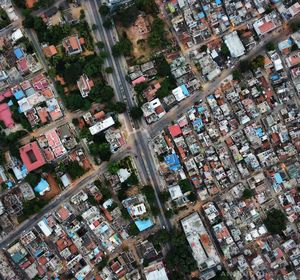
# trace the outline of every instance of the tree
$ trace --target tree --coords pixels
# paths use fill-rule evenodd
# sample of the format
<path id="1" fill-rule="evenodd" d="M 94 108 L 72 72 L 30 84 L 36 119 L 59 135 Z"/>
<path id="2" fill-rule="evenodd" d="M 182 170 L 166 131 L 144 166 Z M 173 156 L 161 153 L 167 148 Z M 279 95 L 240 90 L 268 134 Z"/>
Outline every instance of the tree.
<path id="1" fill-rule="evenodd" d="M 78 161 L 70 161 L 66 163 L 61 163 L 59 167 L 60 171 L 66 173 L 64 172 L 68 173 L 73 180 L 82 176 L 85 172 L 82 166 L 81 167 Z"/>
<path id="2" fill-rule="evenodd" d="M 98 26 L 95 24 L 92 25 L 92 30 L 94 31 L 98 29 Z"/>
<path id="3" fill-rule="evenodd" d="M 79 91 L 80 90 L 75 90 L 66 95 L 67 96 L 62 96 L 62 99 L 67 109 L 73 111 L 81 109 L 82 110 L 86 111 L 90 109 L 91 105 L 90 101 L 87 99 L 82 97 Z"/>
<path id="4" fill-rule="evenodd" d="M 105 70 L 106 73 L 113 73 L 113 68 L 109 66 L 110 67 L 106 67 Z"/>
<path id="5" fill-rule="evenodd" d="M 70 85 L 76 84 L 77 81 L 82 73 L 82 67 L 80 63 L 78 62 L 73 62 L 75 63 L 66 64 L 65 67 L 64 74 L 63 72 L 64 79 L 67 84 L 72 84 Z"/>
<path id="6" fill-rule="evenodd" d="M 239 81 L 241 80 L 241 73 L 238 69 L 234 69 L 232 73 L 233 79 Z"/>
<path id="7" fill-rule="evenodd" d="M 197 201 L 197 197 L 198 198 L 195 192 L 193 192 L 193 191 L 189 193 L 187 197 L 189 200 L 189 201 L 193 202 Z"/>
<path id="8" fill-rule="evenodd" d="M 103 86 L 100 93 L 102 102 L 107 102 L 111 101 L 114 96 L 114 91 L 112 87 L 107 85 Z"/>
<path id="9" fill-rule="evenodd" d="M 103 143 L 99 145 L 99 156 L 102 161 L 109 161 L 110 157 L 111 157 L 111 153 L 110 146 L 108 143 Z"/>
<path id="10" fill-rule="evenodd" d="M 113 111 L 115 111 L 115 112 L 120 114 L 125 112 L 126 110 L 126 104 L 123 102 L 117 102 L 115 103 L 114 103 L 112 107 Z"/>
<path id="11" fill-rule="evenodd" d="M 161 192 L 160 192 L 159 196 L 161 201 L 166 202 L 168 201 L 170 197 L 170 193 L 167 191 L 163 191 Z"/>
<path id="12" fill-rule="evenodd" d="M 108 29 L 112 28 L 113 24 L 113 23 L 111 19 L 106 19 L 103 23 L 103 27 L 107 29 Z"/>
<path id="13" fill-rule="evenodd" d="M 242 73 L 244 73 L 250 70 L 250 65 L 249 61 L 245 60 L 241 60 L 243 61 L 240 61 L 239 68 Z"/>
<path id="14" fill-rule="evenodd" d="M 289 27 L 292 32 L 297 32 L 300 28 L 300 23 L 298 22 L 291 22 L 290 24 L 289 22 Z"/>
<path id="15" fill-rule="evenodd" d="M 171 246 L 171 250 L 168 253 L 166 258 L 166 262 L 167 266 L 170 270 L 174 270 L 175 269 L 178 275 L 184 276 L 189 274 L 193 271 L 197 269 L 197 265 L 196 262 L 191 253 L 190 248 L 185 237 L 185 235 L 180 232 L 173 232 L 170 239 Z"/>
<path id="16" fill-rule="evenodd" d="M 251 189 L 247 188 L 243 191 L 242 198 L 245 199 L 250 199 L 253 195 L 253 191 Z"/>
<path id="17" fill-rule="evenodd" d="M 130 110 L 130 114 L 132 118 L 136 120 L 141 118 L 143 116 L 143 112 L 141 108 L 139 107 L 134 107 Z"/>
<path id="18" fill-rule="evenodd" d="M 78 118 L 74 118 L 73 117 L 72 122 L 74 126 L 78 126 L 79 125 L 79 121 Z"/>
<path id="19" fill-rule="evenodd" d="M 159 10 L 154 0 L 136 0 L 135 2 L 138 9 L 139 10 L 145 12 L 146 14 L 150 14 L 155 16 L 159 11 Z"/>
<path id="20" fill-rule="evenodd" d="M 22 25 L 26 28 L 33 28 L 34 26 L 34 17 L 31 15 L 27 15 L 24 19 L 22 23 Z"/>
<path id="21" fill-rule="evenodd" d="M 276 48 L 275 44 L 273 43 L 275 42 L 270 42 L 266 44 L 266 47 L 267 51 L 274 51 Z"/>
<path id="22" fill-rule="evenodd" d="M 156 249 L 160 249 L 160 247 L 164 245 L 169 242 L 169 241 L 171 237 L 168 232 L 168 231 L 164 229 L 160 229 L 160 230 L 156 232 L 152 235 L 149 236 L 149 239 L 153 245 L 154 245 Z"/>
<path id="23" fill-rule="evenodd" d="M 200 48 L 200 49 L 202 52 L 206 52 L 208 48 L 208 46 L 206 45 L 202 45 Z"/>
<path id="24" fill-rule="evenodd" d="M 116 15 L 116 19 L 118 19 L 125 28 L 129 27 L 135 22 L 137 17 L 139 13 L 138 9 L 137 9 L 136 5 L 131 5 L 127 7 L 119 9 L 119 10 Z"/>
<path id="25" fill-rule="evenodd" d="M 226 59 L 229 55 L 230 57 L 230 52 L 226 44 L 224 42 L 221 44 L 221 48 L 220 52 L 222 56 L 223 55 Z"/>
<path id="26" fill-rule="evenodd" d="M 154 49 L 157 48 L 161 48 L 167 45 L 168 42 L 167 39 L 165 35 L 166 33 L 164 29 L 164 21 L 161 19 L 160 18 L 156 18 L 153 22 L 151 27 L 151 31 L 149 36 L 148 39 L 149 46 Z"/>
<path id="27" fill-rule="evenodd" d="M 171 77 L 172 75 L 170 66 L 163 55 L 159 55 L 155 60 L 156 67 L 157 69 L 157 73 L 159 77 Z"/>
<path id="28" fill-rule="evenodd" d="M 137 236 L 139 234 L 139 230 L 136 225 L 135 223 L 131 223 L 129 227 L 128 232 L 130 236 Z"/>
<path id="29" fill-rule="evenodd" d="M 80 12 L 80 19 L 81 21 L 85 19 L 85 13 L 83 9 L 81 9 Z"/>
<path id="30" fill-rule="evenodd" d="M 182 179 L 184 180 L 180 180 L 178 183 L 183 193 L 185 193 L 193 190 L 193 188 L 189 181 L 187 180 L 189 179 Z"/>
<path id="31" fill-rule="evenodd" d="M 101 261 L 97 264 L 97 269 L 100 271 L 107 266 L 109 259 L 109 257 L 107 256 L 103 256 Z"/>
<path id="32" fill-rule="evenodd" d="M 24 180 L 33 187 L 34 187 L 40 182 L 41 178 L 41 176 L 33 172 L 29 173 L 28 174 L 25 178 Z"/>
<path id="33" fill-rule="evenodd" d="M 105 46 L 105 45 L 102 41 L 98 41 L 96 44 L 96 45 L 99 49 L 103 49 Z"/>
<path id="34" fill-rule="evenodd" d="M 123 54 L 125 56 L 130 56 L 132 49 L 132 44 L 130 40 L 126 37 L 124 37 L 112 47 L 112 54 L 115 56 L 119 56 Z"/>
<path id="35" fill-rule="evenodd" d="M 88 58 L 84 66 L 83 71 L 88 77 L 97 77 L 100 75 L 101 75 L 102 66 L 104 62 L 102 57 L 93 55 Z"/>
<path id="36" fill-rule="evenodd" d="M 172 78 L 168 77 L 162 81 L 160 89 L 156 92 L 156 96 L 159 98 L 163 98 L 169 95 L 170 93 L 175 87 L 172 81 Z"/>
<path id="37" fill-rule="evenodd" d="M 272 234 L 281 234 L 284 229 L 285 231 L 286 227 L 286 217 L 284 213 L 281 210 L 275 209 L 268 211 L 266 219 L 265 218 L 264 223 L 268 231 Z"/>
<path id="38" fill-rule="evenodd" d="M 110 12 L 110 10 L 108 6 L 104 4 L 102 4 L 99 8 L 99 13 L 103 16 L 107 16 Z"/>
<path id="39" fill-rule="evenodd" d="M 251 63 L 251 68 L 254 70 L 258 69 L 256 68 L 260 68 L 264 67 L 264 61 L 265 59 L 263 55 L 258 55 Z"/>
<path id="40" fill-rule="evenodd" d="M 109 163 L 108 166 L 108 170 L 110 173 L 115 175 L 120 170 L 120 166 L 118 162 L 114 161 L 113 161 Z"/>

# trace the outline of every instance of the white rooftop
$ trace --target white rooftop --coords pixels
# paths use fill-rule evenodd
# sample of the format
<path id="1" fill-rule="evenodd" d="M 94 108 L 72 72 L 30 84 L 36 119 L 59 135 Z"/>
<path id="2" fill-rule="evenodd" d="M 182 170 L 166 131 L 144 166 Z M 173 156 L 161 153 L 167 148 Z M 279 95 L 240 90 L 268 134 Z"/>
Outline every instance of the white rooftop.
<path id="1" fill-rule="evenodd" d="M 114 125 L 115 123 L 114 119 L 111 117 L 109 117 L 104 120 L 97 123 L 89 128 L 91 134 L 94 135 Z"/>
<path id="2" fill-rule="evenodd" d="M 237 33 L 237 31 L 234 31 L 224 36 L 224 41 L 230 51 L 231 57 L 236 58 L 237 58 L 245 54 L 245 48 L 242 43 Z"/>
<path id="3" fill-rule="evenodd" d="M 167 280 L 169 279 L 166 273 L 164 266 L 162 262 L 157 262 L 159 263 L 155 263 L 144 268 L 144 270 L 145 276 L 147 280 Z"/>

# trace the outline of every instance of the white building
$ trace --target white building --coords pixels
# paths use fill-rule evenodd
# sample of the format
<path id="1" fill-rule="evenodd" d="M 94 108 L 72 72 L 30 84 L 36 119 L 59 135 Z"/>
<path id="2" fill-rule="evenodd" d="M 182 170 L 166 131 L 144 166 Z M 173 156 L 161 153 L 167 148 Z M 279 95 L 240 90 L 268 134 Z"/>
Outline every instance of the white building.
<path id="1" fill-rule="evenodd" d="M 39 227 L 43 233 L 46 237 L 50 236 L 53 230 L 50 228 L 44 220 L 41 220 L 38 224 Z"/>
<path id="2" fill-rule="evenodd" d="M 91 134 L 94 135 L 114 125 L 115 123 L 114 119 L 111 116 L 99 122 L 89 128 Z"/>
<path id="3" fill-rule="evenodd" d="M 228 48 L 230 52 L 231 57 L 236 58 L 237 58 L 245 54 L 245 48 L 242 43 L 237 33 L 237 31 L 234 31 L 224 36 L 224 41 Z"/>
<path id="4" fill-rule="evenodd" d="M 181 220 L 181 223 L 185 233 L 186 237 L 191 248 L 193 256 L 196 261 L 201 272 L 207 269 L 213 268 L 220 264 L 220 260 L 219 256 L 209 235 L 206 230 L 198 213 L 194 211 L 194 213 Z"/>
<path id="5" fill-rule="evenodd" d="M 160 261 L 161 262 L 154 263 L 144 268 L 144 273 L 147 280 L 167 280 L 169 279 L 166 273 L 166 271 L 162 262 Z"/>

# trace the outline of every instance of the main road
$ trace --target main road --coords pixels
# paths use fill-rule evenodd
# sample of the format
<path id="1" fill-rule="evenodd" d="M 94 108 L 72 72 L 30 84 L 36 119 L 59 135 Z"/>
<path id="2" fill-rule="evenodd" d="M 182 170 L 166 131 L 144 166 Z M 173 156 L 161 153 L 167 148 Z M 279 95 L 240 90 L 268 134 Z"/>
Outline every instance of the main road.
<path id="1" fill-rule="evenodd" d="M 114 28 L 112 29 L 105 29 L 103 26 L 103 21 L 98 11 L 98 5 L 97 0 L 87 0 L 85 4 L 87 8 L 87 13 L 90 23 L 96 24 L 98 28 L 94 31 L 94 35 L 104 43 L 106 50 L 109 54 L 107 59 L 110 66 L 113 66 L 115 71 L 112 74 L 113 86 L 117 95 L 117 99 L 126 103 L 128 111 L 124 115 L 124 121 L 129 134 L 128 142 L 131 147 L 133 152 L 136 156 L 136 161 L 141 173 L 145 176 L 145 183 L 151 184 L 154 188 L 155 193 L 160 212 L 159 218 L 161 225 L 170 230 L 171 228 L 171 223 L 165 216 L 163 208 L 159 198 L 159 194 L 161 191 L 161 186 L 160 177 L 158 174 L 153 156 L 148 144 L 149 135 L 144 122 L 132 120 L 129 114 L 130 109 L 136 105 L 133 96 L 133 88 L 128 83 L 125 78 L 126 72 L 126 62 L 124 57 L 115 57 L 112 55 L 111 48 L 116 42 L 117 35 Z"/>

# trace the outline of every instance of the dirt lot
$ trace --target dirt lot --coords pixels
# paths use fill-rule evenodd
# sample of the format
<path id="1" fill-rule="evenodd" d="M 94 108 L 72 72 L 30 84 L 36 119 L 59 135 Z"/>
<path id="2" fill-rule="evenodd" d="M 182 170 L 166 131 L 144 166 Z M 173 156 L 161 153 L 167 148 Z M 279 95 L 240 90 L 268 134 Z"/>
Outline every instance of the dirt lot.
<path id="1" fill-rule="evenodd" d="M 151 49 L 148 45 L 147 40 L 149 35 L 151 23 L 154 19 L 150 16 L 144 16 L 146 17 L 139 16 L 136 21 L 131 27 L 127 28 L 125 28 L 118 23 L 116 25 L 117 31 L 119 35 L 124 33 L 125 32 L 126 32 L 128 39 L 132 42 L 133 46 L 133 55 L 135 59 L 136 59 L 138 63 L 142 63 L 147 61 L 150 59 L 152 50 Z"/>
<path id="2" fill-rule="evenodd" d="M 61 191 L 58 185 L 52 175 L 48 175 L 48 177 L 46 179 L 47 181 L 50 186 L 50 191 L 45 193 L 44 197 L 46 198 L 44 199 L 49 199 L 49 200 L 53 198 L 58 195 Z"/>

